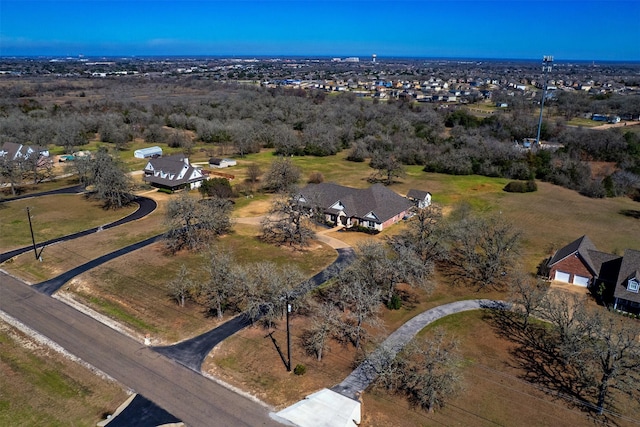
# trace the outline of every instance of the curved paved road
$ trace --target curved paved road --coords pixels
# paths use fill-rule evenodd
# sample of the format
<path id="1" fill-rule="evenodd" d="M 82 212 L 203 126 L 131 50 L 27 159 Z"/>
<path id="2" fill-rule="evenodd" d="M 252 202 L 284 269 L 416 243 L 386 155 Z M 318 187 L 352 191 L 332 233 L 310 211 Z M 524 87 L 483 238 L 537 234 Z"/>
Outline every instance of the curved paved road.
<path id="1" fill-rule="evenodd" d="M 229 390 L 205 377 L 169 359 L 65 304 L 41 293 L 12 277 L 0 272 L 0 310 L 57 343 L 69 352 L 112 377 L 124 385 L 141 394 L 191 426 L 275 426 L 280 425 L 269 418 L 269 409 Z"/>
<path id="2" fill-rule="evenodd" d="M 251 324 L 248 317 L 241 314 L 213 329 L 200 335 L 171 346 L 155 347 L 154 350 L 170 358 L 195 371 L 200 372 L 202 364 L 211 350 L 218 344 Z M 332 264 L 299 286 L 293 293 L 303 295 L 335 276 L 353 261 L 355 255 L 351 248 L 337 249 L 338 257 Z"/>
<path id="3" fill-rule="evenodd" d="M 419 332 L 427 325 L 445 316 L 466 311 L 486 308 L 491 309 L 505 309 L 509 306 L 505 302 L 485 299 L 459 301 L 439 306 L 421 313 L 408 321 L 394 332 L 363 362 L 342 382 L 330 389 L 346 397 L 357 400 L 360 395 L 378 375 L 376 364 L 376 360 L 380 360 L 390 354 L 395 355 Z"/>
<path id="4" fill-rule="evenodd" d="M 77 186 L 66 187 L 42 192 L 26 194 L 25 195 L 17 196 L 6 199 L 0 200 L 0 203 L 8 202 L 18 200 L 31 198 L 49 195 L 64 194 L 79 194 L 84 193 L 85 189 L 83 185 L 75 185 Z"/>
<path id="5" fill-rule="evenodd" d="M 67 282 L 73 278 L 87 271 L 116 258 L 129 253 L 156 242 L 162 239 L 165 234 L 160 234 L 104 255 L 72 269 L 53 278 L 31 286 L 35 289 L 47 295 L 51 295 L 61 288 Z"/>
<path id="6" fill-rule="evenodd" d="M 134 212 L 127 216 L 111 223 L 102 226 L 89 229 L 36 244 L 36 248 L 42 248 L 52 244 L 71 240 L 91 234 L 103 230 L 115 227 L 136 220 L 140 219 L 154 211 L 157 207 L 157 203 L 152 199 L 142 196 L 138 196 L 133 201 L 138 204 L 138 209 Z M 13 257 L 32 250 L 34 246 L 26 246 L 21 248 L 0 254 L 0 263 L 1 263 Z M 33 197 L 51 194 L 63 194 L 61 193 L 46 192 L 30 196 Z"/>

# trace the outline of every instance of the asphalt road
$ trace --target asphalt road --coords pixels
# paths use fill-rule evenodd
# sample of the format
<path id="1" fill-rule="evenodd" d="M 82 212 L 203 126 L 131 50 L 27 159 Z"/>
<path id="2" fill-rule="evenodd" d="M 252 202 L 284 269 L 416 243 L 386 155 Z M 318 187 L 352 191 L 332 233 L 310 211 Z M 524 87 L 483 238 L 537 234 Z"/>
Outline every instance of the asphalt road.
<path id="1" fill-rule="evenodd" d="M 114 378 L 125 386 L 146 397 L 183 421 L 189 426 L 276 426 L 280 425 L 270 418 L 268 408 L 235 393 L 150 349 L 67 305 L 35 290 L 7 274 L 0 272 L 0 310 L 57 343 L 71 353 Z"/>
<path id="2" fill-rule="evenodd" d="M 89 229 L 57 238 L 46 241 L 47 242 L 36 243 L 36 248 L 41 248 L 46 246 L 64 241 L 68 241 L 114 227 L 142 218 L 155 210 L 157 206 L 156 202 L 150 198 L 139 196 L 133 200 L 139 205 L 138 209 L 134 212 L 127 216 L 111 223 L 102 226 Z M 0 254 L 0 263 L 20 254 L 24 253 L 33 249 L 32 245 L 21 248 Z M 40 193 L 29 197 L 33 197 L 50 194 L 64 194 L 60 192 L 57 193 L 53 192 Z"/>

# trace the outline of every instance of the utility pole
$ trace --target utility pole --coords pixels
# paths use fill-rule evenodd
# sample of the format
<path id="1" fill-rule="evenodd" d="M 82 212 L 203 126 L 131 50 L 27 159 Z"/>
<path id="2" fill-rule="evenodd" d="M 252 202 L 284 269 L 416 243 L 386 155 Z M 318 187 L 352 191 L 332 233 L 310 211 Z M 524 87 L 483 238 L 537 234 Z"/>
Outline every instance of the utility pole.
<path id="1" fill-rule="evenodd" d="M 287 364 L 287 371 L 291 373 L 291 352 L 290 331 L 290 325 L 289 321 L 291 310 L 291 305 L 289 302 L 289 296 L 287 292 L 286 299 L 286 319 L 287 341 L 287 355 L 288 359 Z"/>
<path id="2" fill-rule="evenodd" d="M 39 257 L 37 251 L 34 234 L 32 224 L 30 212 L 30 208 L 28 206 L 26 209 L 28 217 L 29 224 L 33 247 L 35 259 L 38 260 Z"/>
<path id="3" fill-rule="evenodd" d="M 542 69 L 543 73 L 543 93 L 542 95 L 540 112 L 538 126 L 536 139 L 535 143 L 536 147 L 539 147 L 541 130 L 543 115 L 543 109 L 547 93 L 547 73 L 551 71 L 552 67 L 553 60 L 553 56 L 543 56 L 543 65 Z"/>

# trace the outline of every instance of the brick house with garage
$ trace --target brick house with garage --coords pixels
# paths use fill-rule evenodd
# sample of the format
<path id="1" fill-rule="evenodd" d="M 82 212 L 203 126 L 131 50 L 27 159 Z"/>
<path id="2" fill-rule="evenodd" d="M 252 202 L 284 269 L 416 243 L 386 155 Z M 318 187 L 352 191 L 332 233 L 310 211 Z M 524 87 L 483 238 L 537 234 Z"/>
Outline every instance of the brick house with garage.
<path id="1" fill-rule="evenodd" d="M 599 251 L 590 239 L 585 235 L 556 251 L 546 264 L 547 272 L 547 277 L 551 280 L 589 288 L 594 293 L 601 294 L 606 303 L 611 303 L 614 309 L 635 314 L 640 314 L 640 251 L 630 249 L 626 249 L 622 256 Z"/>

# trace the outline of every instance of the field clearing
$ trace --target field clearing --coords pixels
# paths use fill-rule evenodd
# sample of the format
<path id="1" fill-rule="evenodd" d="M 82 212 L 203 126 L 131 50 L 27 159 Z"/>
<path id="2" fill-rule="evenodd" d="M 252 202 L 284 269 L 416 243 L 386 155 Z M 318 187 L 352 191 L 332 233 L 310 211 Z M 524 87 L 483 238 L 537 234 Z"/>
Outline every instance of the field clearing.
<path id="1" fill-rule="evenodd" d="M 5 202 L 0 204 L 0 253 L 32 244 L 26 208 L 30 207 L 31 217 L 36 242 L 41 242 L 110 223 L 124 217 L 137 210 L 139 205 L 135 204 L 116 210 L 104 210 L 100 201 L 88 199 L 81 195 L 53 195 Z"/>
<path id="2" fill-rule="evenodd" d="M 592 120 L 587 118 L 575 117 L 571 119 L 565 123 L 569 126 L 583 127 L 590 128 L 595 128 L 603 125 L 607 123 L 605 122 L 601 122 Z"/>
<path id="3" fill-rule="evenodd" d="M 112 414 L 119 405 L 128 397 L 126 392 L 116 383 L 99 377 L 94 373 L 35 341 L 2 321 L 0 321 L 0 386 L 0 426 L 34 426 L 38 425 L 57 426 L 94 426 L 108 414 Z"/>

